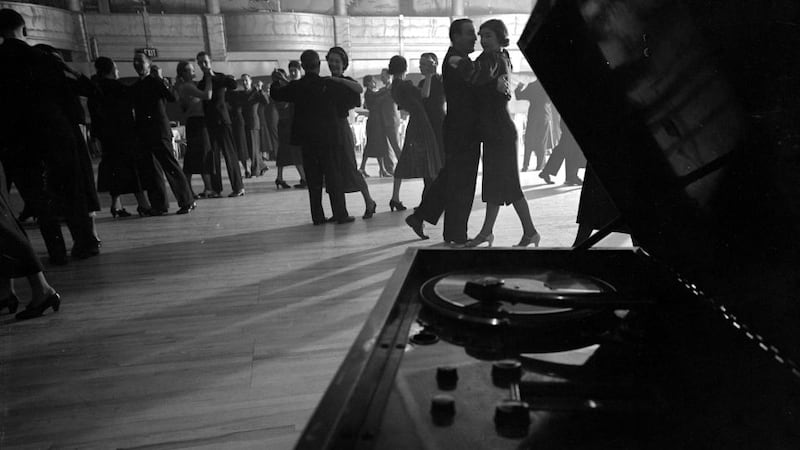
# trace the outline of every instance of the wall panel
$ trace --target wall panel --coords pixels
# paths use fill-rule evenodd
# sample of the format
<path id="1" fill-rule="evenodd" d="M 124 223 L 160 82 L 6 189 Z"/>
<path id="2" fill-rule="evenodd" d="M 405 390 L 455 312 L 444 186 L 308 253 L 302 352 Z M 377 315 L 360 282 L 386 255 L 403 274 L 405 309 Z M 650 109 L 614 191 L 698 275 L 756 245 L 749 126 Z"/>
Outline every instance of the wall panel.
<path id="1" fill-rule="evenodd" d="M 159 50 L 159 57 L 155 60 L 177 60 L 185 58 L 192 59 L 198 51 L 206 49 L 206 35 L 203 15 L 149 15 L 150 27 L 151 45 Z M 145 41 L 142 16 L 138 14 L 113 14 L 109 15 L 93 14 L 86 14 L 86 22 L 87 34 L 96 40 L 99 56 L 106 56 L 124 61 L 131 61 L 134 49 L 145 46 Z"/>
<path id="2" fill-rule="evenodd" d="M 334 29 L 333 18 L 325 15 L 309 14 L 274 13 L 248 13 L 246 14 L 225 14 L 225 26 L 228 51 L 235 52 L 287 51 L 298 54 L 306 49 L 326 50 L 334 44 Z"/>

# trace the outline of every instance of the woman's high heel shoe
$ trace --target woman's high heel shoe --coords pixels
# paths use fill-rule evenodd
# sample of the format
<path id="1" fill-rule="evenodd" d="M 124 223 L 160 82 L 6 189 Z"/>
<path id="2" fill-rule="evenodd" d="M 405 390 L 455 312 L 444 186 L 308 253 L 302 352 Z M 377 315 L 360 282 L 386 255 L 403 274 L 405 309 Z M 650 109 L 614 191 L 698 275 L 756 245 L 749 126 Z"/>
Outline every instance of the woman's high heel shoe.
<path id="1" fill-rule="evenodd" d="M 467 241 L 465 245 L 467 247 L 477 247 L 485 242 L 488 243 L 488 247 L 492 247 L 493 241 L 494 241 L 494 237 L 492 233 L 485 236 L 479 234 L 474 238 Z"/>
<path id="2" fill-rule="evenodd" d="M 119 209 L 116 209 L 112 207 L 110 211 L 113 218 L 120 217 L 120 218 L 129 217 L 132 215 L 123 208 Z"/>
<path id="3" fill-rule="evenodd" d="M 537 232 L 532 235 L 528 236 L 524 235 L 521 239 L 518 244 L 514 245 L 514 247 L 526 247 L 533 243 L 535 247 L 538 247 L 541 239 L 541 235 Z"/>
<path id="4" fill-rule="evenodd" d="M 292 187 L 283 180 L 278 180 L 276 179 L 275 181 L 276 187 L 278 190 L 283 189 L 289 189 Z"/>
<path id="5" fill-rule="evenodd" d="M 59 293 L 53 293 L 44 300 L 40 305 L 33 307 L 29 306 L 15 315 L 16 320 L 26 320 L 42 316 L 47 309 L 51 307 L 55 313 L 60 309 L 60 303 L 61 299 Z"/>
<path id="6" fill-rule="evenodd" d="M 140 206 L 138 207 L 137 208 L 137 212 L 140 217 L 148 217 L 153 216 L 153 212 L 151 208 L 144 208 Z"/>
<path id="7" fill-rule="evenodd" d="M 373 200 L 371 204 L 367 205 L 366 210 L 363 216 L 361 217 L 364 219 L 368 219 L 372 218 L 376 211 L 377 205 L 378 204 L 374 201 Z"/>
<path id="8" fill-rule="evenodd" d="M 407 209 L 403 204 L 401 201 L 398 201 L 390 200 L 389 204 L 391 212 L 396 210 L 399 211 L 403 211 Z"/>
<path id="9" fill-rule="evenodd" d="M 0 301 L 0 310 L 5 309 L 3 308 L 8 308 L 9 314 L 13 314 L 17 311 L 18 307 L 19 301 L 16 295 L 12 293 L 10 296 Z"/>

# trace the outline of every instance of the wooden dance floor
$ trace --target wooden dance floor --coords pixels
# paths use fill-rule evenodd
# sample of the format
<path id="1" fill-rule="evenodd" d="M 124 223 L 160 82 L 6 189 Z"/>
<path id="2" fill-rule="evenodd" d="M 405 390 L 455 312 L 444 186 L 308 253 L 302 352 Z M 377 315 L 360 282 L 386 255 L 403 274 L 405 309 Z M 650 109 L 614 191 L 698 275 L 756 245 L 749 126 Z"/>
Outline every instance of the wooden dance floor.
<path id="1" fill-rule="evenodd" d="M 89 448 L 185 449 L 292 448 L 404 250 L 417 246 L 441 245 L 441 225 L 427 228 L 432 239 L 421 242 L 403 222 L 407 212 L 388 212 L 392 179 L 371 177 L 367 181 L 379 207 L 373 220 L 361 220 L 365 204 L 359 194 L 347 195 L 349 210 L 358 219 L 353 224 L 311 226 L 305 190 L 275 190 L 275 167 L 263 177 L 246 180 L 246 197 L 199 200 L 198 209 L 187 216 L 111 219 L 106 194 L 97 221 L 103 244 L 101 256 L 47 269 L 47 277 L 63 296 L 62 311 L 20 324 L 4 312 L 0 319 L 0 449 Z M 570 246 L 577 228 L 575 221 L 580 188 L 562 186 L 563 174 L 548 187 L 533 172 L 522 174 L 522 183 L 544 246 Z M 513 245 L 523 233 L 512 207 L 503 208 L 495 230 L 495 245 Z M 422 189 L 421 179 L 403 183 L 401 198 L 409 208 L 417 203 Z M 478 192 L 470 224 L 470 236 L 479 230 L 485 212 Z M 26 228 L 36 249 L 44 257 L 44 246 L 37 228 Z M 605 245 L 630 245 L 625 235 L 611 235 Z M 17 282 L 20 298 L 28 299 L 27 283 Z M 286 168 L 287 182 L 298 181 L 294 168 Z M 127 211 L 135 212 L 135 201 L 126 195 Z M 368 171 L 377 175 L 377 166 L 368 166 Z"/>

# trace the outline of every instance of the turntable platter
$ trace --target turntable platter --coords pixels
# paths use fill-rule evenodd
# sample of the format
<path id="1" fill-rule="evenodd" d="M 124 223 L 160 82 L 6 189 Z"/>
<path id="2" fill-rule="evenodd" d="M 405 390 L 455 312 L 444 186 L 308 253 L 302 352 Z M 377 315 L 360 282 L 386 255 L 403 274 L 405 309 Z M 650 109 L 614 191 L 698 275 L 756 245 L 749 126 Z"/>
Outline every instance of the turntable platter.
<path id="1" fill-rule="evenodd" d="M 454 274 L 443 278 L 437 281 L 434 285 L 433 290 L 437 297 L 456 306 L 467 307 L 478 306 L 482 301 L 471 296 L 464 292 L 467 283 L 476 279 L 475 274 Z M 545 281 L 538 279 L 532 278 L 513 277 L 515 278 L 504 278 L 505 284 L 514 286 L 516 289 L 533 293 L 549 292 L 550 290 Z M 530 304 L 518 304 L 514 306 L 513 312 L 520 314 L 552 314 L 571 310 L 571 308 L 563 308 L 542 306 Z M 494 277 L 503 278 L 500 275 L 491 275 Z"/>
<path id="2" fill-rule="evenodd" d="M 461 320 L 489 325 L 537 325 L 531 322 L 561 316 L 584 316 L 592 312 L 574 308 L 574 298 L 583 296 L 594 298 L 614 295 L 616 291 L 611 285 L 601 280 L 570 271 L 555 269 L 531 269 L 518 273 L 492 273 L 454 272 L 430 279 L 421 288 L 423 302 L 444 315 Z M 481 295 L 473 294 L 479 291 Z M 487 290 L 481 291 L 484 286 Z"/>

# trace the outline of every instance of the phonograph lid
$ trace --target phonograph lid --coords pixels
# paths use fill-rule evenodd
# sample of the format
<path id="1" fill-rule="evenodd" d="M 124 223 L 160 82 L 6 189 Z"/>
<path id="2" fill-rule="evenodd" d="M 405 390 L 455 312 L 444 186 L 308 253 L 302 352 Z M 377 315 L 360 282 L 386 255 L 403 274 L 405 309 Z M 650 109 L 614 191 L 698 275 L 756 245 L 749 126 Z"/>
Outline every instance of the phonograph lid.
<path id="1" fill-rule="evenodd" d="M 800 303 L 795 298 L 800 260 L 800 82 L 800 8 L 793 2 L 752 2 L 743 0 L 598 2 L 585 0 L 538 1 L 518 44 L 563 119 L 565 136 L 558 145 L 578 145 L 614 202 L 637 242 L 661 263 L 741 317 L 796 360 L 800 359 Z"/>

